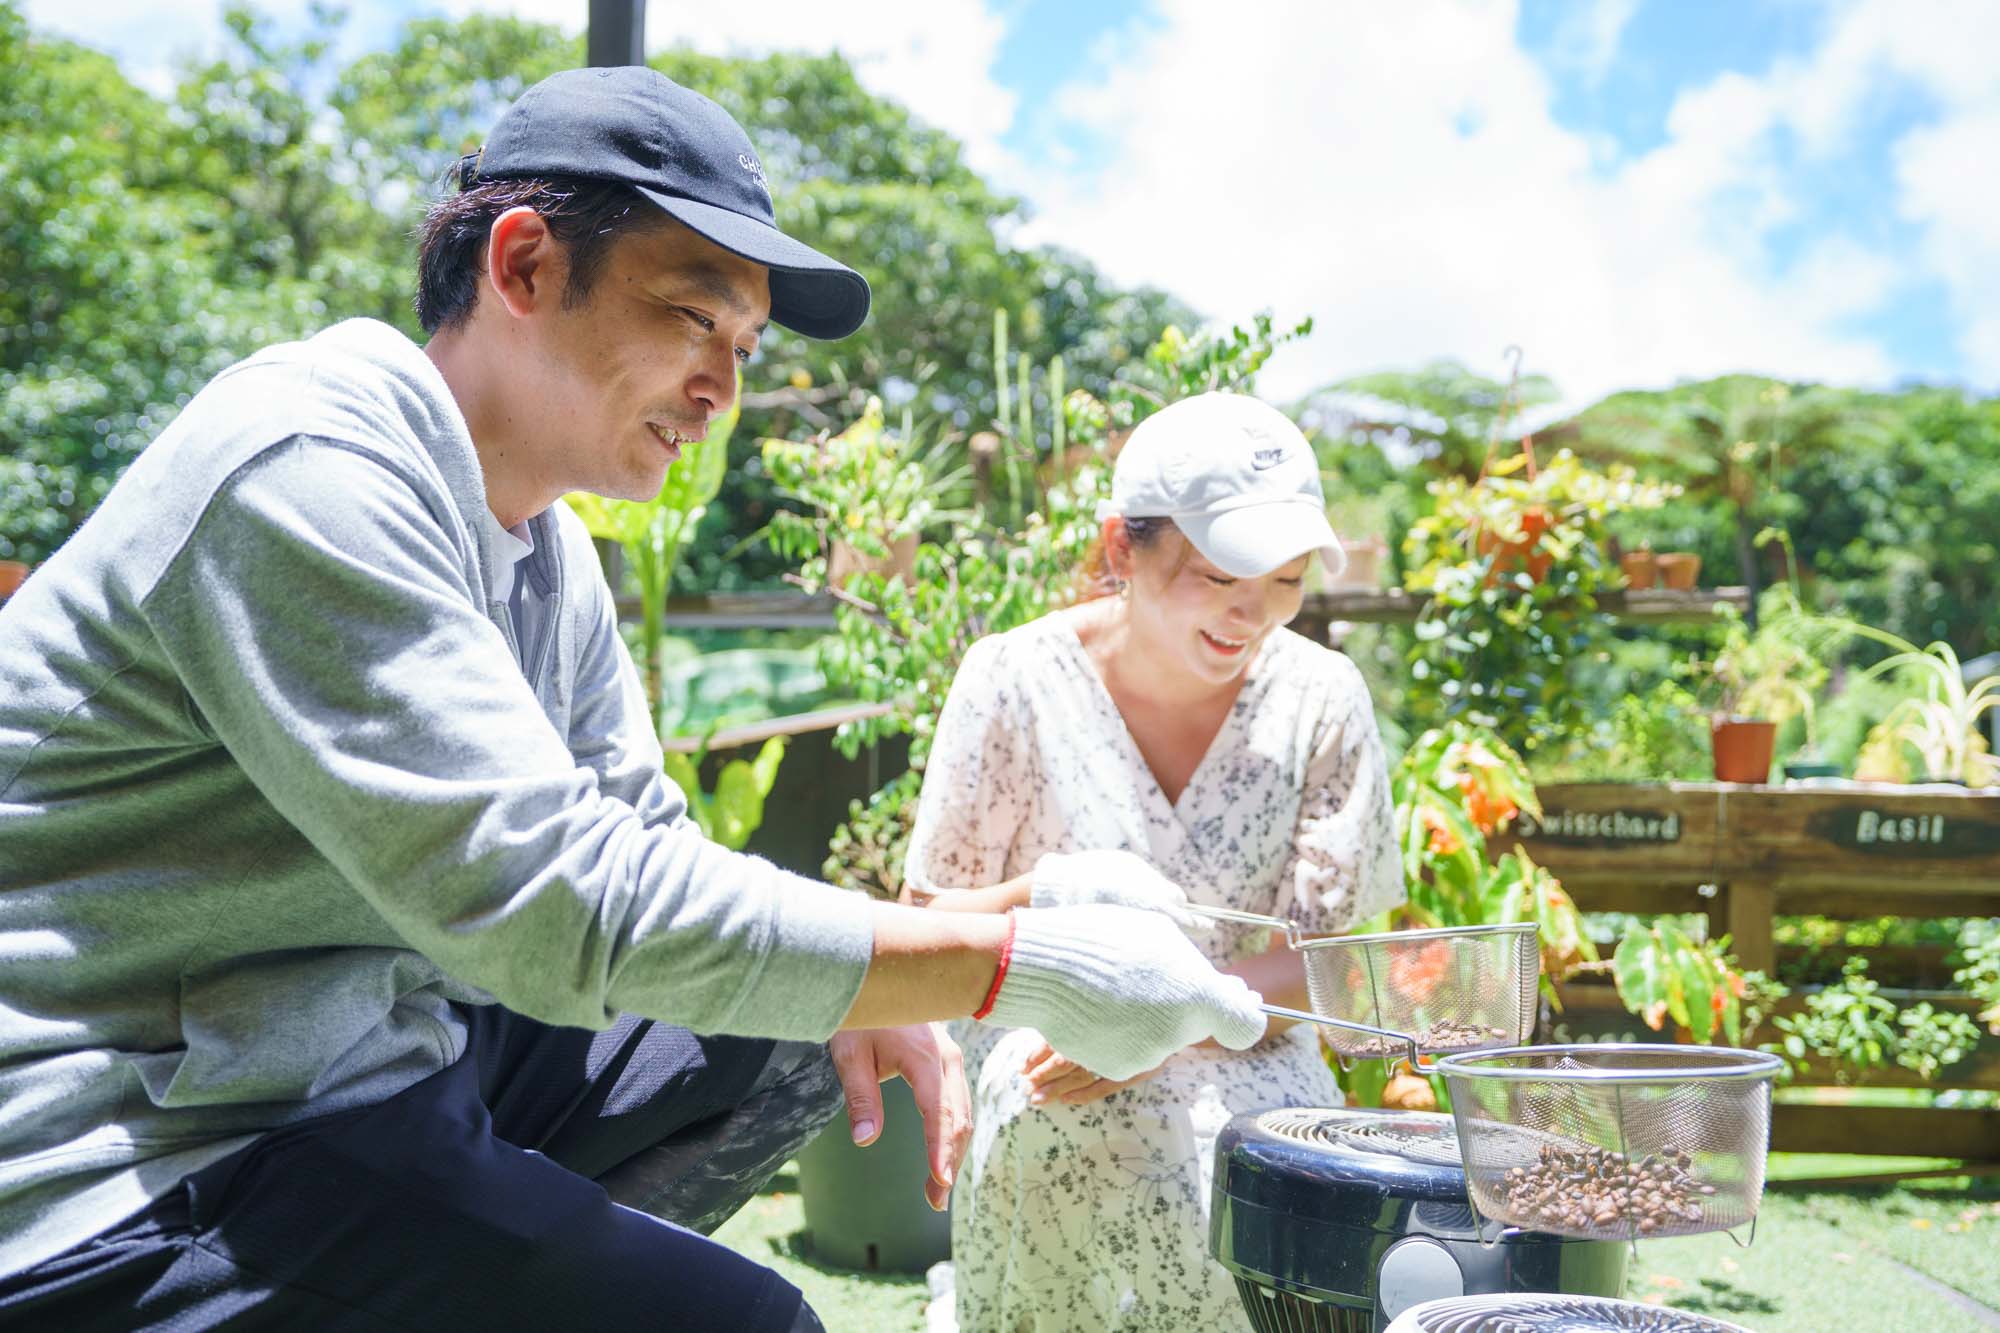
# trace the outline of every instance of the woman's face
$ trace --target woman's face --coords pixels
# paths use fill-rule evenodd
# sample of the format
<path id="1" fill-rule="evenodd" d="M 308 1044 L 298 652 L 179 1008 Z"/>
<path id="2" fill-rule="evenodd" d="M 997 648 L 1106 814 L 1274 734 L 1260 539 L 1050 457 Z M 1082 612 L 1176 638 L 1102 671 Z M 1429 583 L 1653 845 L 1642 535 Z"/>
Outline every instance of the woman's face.
<path id="1" fill-rule="evenodd" d="M 1163 667 L 1219 687 L 1237 679 L 1270 633 L 1294 618 L 1301 608 L 1303 578 L 1310 552 L 1265 575 L 1254 578 L 1233 578 L 1208 562 L 1178 531 L 1168 531 L 1144 547 L 1130 547 L 1130 621 L 1136 646 Z"/>

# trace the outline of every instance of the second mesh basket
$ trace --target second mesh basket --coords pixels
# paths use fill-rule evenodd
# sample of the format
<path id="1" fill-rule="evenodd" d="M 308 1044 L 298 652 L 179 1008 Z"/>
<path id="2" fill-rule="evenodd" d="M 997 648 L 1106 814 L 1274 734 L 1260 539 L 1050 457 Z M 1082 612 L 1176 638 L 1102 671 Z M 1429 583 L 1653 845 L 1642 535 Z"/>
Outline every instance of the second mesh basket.
<path id="1" fill-rule="evenodd" d="M 1732 1229 L 1753 1219 L 1761 1201 L 1769 1133 L 1772 1082 L 1782 1064 L 1776 1055 L 1729 1048 L 1652 1044 L 1609 1043 L 1518 1048 L 1448 1056 L 1437 1062 L 1449 1089 L 1471 1201 L 1481 1214 L 1507 1225 L 1579 1238 L 1629 1240 Z"/>

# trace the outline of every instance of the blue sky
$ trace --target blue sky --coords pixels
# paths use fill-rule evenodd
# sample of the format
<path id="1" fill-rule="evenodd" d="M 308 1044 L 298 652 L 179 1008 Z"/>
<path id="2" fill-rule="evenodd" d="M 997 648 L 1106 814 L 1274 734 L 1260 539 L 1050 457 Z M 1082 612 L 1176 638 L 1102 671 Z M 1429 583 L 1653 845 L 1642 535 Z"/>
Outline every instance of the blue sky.
<path id="1" fill-rule="evenodd" d="M 688 42 L 712 50 L 843 49 L 869 85 L 964 138 L 976 165 L 1028 202 L 1034 219 L 1020 237 L 1077 248 L 1121 281 L 1161 284 L 1217 319 L 1242 318 L 1262 307 L 1318 319 L 1316 337 L 1271 369 L 1279 390 L 1302 391 L 1341 376 L 1448 355 L 1496 371 L 1502 347 L 1517 342 L 1574 397 L 1739 369 L 1850 383 L 1944 380 L 2000 392 L 2000 2 L 1965 0 L 1173 0 L 789 0 L 706 10 L 654 0 L 650 43 Z M 163 82 L 169 53 L 214 39 L 221 0 L 26 0 L 31 20 L 113 49 L 138 79 Z M 411 14 L 502 10 L 580 28 L 584 0 L 381 0 L 357 4 L 350 44 L 378 42 Z M 295 20 L 306 0 L 267 0 L 268 12 Z"/>
<path id="2" fill-rule="evenodd" d="M 1830 11 L 1824 7 L 1753 0 L 1727 4 L 1667 1 L 1633 5 L 1604 65 L 1583 64 L 1564 49 L 1579 6 L 1569 0 L 1530 0 L 1521 7 L 1517 29 L 1521 46 L 1545 66 L 1556 81 L 1552 108 L 1559 120 L 1575 129 L 1608 134 L 1628 155 L 1658 147 L 1664 139 L 1666 117 L 1678 92 L 1731 71 L 1754 74 L 1767 70 L 1778 58 L 1804 56 L 1823 38 Z"/>

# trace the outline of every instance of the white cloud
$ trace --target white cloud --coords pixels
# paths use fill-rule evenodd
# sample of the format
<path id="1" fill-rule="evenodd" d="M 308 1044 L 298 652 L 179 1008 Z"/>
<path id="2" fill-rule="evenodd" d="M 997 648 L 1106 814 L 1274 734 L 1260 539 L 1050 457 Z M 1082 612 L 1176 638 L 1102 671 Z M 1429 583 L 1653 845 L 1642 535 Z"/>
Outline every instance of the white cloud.
<path id="1" fill-rule="evenodd" d="M 2000 387 L 2000 120 L 2000 5 L 1984 0 L 1846 0 L 1829 10 L 1817 44 L 1762 71 L 1728 73 L 1675 98 L 1660 146 L 1627 160 L 1553 120 L 1551 74 L 1519 48 L 1514 0 L 1431 0 L 1415 5 L 1326 5 L 1323 0 L 1262 0 L 1254 6 L 1159 0 L 1094 43 L 1086 74 L 1035 114 L 1052 124 L 1049 149 L 1029 168 L 1000 144 L 1022 108 L 993 75 L 1009 0 L 778 0 L 695 11 L 656 0 L 649 16 L 649 47 L 686 41 L 705 51 L 843 50 L 866 85 L 966 141 L 974 165 L 1030 199 L 1038 215 L 1020 239 L 1057 241 L 1084 252 L 1121 281 L 1158 283 L 1219 318 L 1241 318 L 1263 306 L 1319 318 L 1315 339 L 1275 362 L 1267 386 L 1290 393 L 1345 374 L 1450 355 L 1497 372 L 1501 348 L 1515 341 L 1572 396 L 1739 369 L 1848 381 L 1883 381 L 1912 370 L 1863 333 L 1872 306 L 1928 278 L 1945 284 L 1967 375 L 1980 388 Z M 1774 231 L 1801 217 L 1782 148 L 1795 143 L 1813 164 L 1838 168 L 1885 91 L 1919 87 L 1933 109 L 1894 146 L 1893 208 L 1922 238 L 1904 252 L 1878 252 L 1833 235 L 1814 240 L 1783 273 L 1768 258 Z M 25 0 L 30 23 L 111 47 L 142 82 L 164 87 L 174 54 L 215 47 L 223 0 Z M 1551 70 L 1593 78 L 1620 48 L 1633 0 L 1601 0 L 1569 11 Z M 396 13 L 506 12 L 581 29 L 579 0 L 415 0 L 362 7 L 355 26 L 386 33 Z M 307 0 L 262 0 L 264 11 L 296 25 Z"/>
<path id="2" fill-rule="evenodd" d="M 171 95 L 176 83 L 176 65 L 184 59 L 210 56 L 220 49 L 224 33 L 221 18 L 225 0 L 96 0 L 86 5 L 70 0 L 26 0 L 20 7 L 33 31 L 60 35 L 114 54 L 129 79 L 158 96 Z M 306 13 L 306 0 L 275 0 L 260 6 L 262 12 L 299 19 Z"/>
<path id="3" fill-rule="evenodd" d="M 1205 0 L 1167 0 L 1164 24 L 1129 48 L 1126 62 L 1065 95 L 1065 107 L 1105 141 L 1102 170 L 1047 191 L 1033 237 L 1072 244 L 1126 280 L 1160 283 L 1218 318 L 1242 318 L 1264 304 L 1318 320 L 1312 342 L 1274 361 L 1266 388 L 1287 395 L 1343 375 L 1450 355 L 1497 374 L 1502 348 L 1515 342 L 1575 400 L 1620 387 L 1744 369 L 1854 381 L 1888 379 L 1894 369 L 1881 347 L 1832 327 L 1862 293 L 1880 295 L 1896 281 L 1896 263 L 1849 247 L 1816 254 L 1792 277 L 1765 272 L 1763 236 L 1792 213 L 1760 132 L 1779 115 L 1772 89 L 1736 75 L 1680 99 L 1663 145 L 1608 174 L 1592 167 L 1590 142 L 1553 122 L 1547 78 L 1516 42 L 1514 6 L 1468 0 L 1412 6 L 1330 6 L 1305 0 L 1259 10 L 1260 23 Z M 1818 275 L 1837 262 L 1866 270 L 1845 300 L 1823 296 Z"/>
<path id="4" fill-rule="evenodd" d="M 841 51 L 853 64 L 864 87 L 899 101 L 927 121 L 963 140 L 976 169 L 1016 174 L 1018 170 L 998 142 L 1013 122 L 1017 99 L 991 75 L 1006 23 L 981 0 L 767 0 L 755 5 L 690 6 L 656 0 L 648 6 L 646 37 L 649 51 L 683 43 L 713 53 L 760 54 L 779 49 L 810 52 Z M 171 92 L 175 58 L 220 49 L 224 0 L 62 0 L 26 0 L 25 12 L 33 28 L 74 38 L 116 53 L 129 76 L 157 93 Z M 588 10 L 581 0 L 404 0 L 357 7 L 349 29 L 365 28 L 368 36 L 386 35 L 397 26 L 397 16 L 502 13 L 582 32 Z M 287 27 L 303 25 L 309 0 L 256 0 L 257 10 Z"/>
<path id="5" fill-rule="evenodd" d="M 838 49 L 850 61 L 864 87 L 901 103 L 926 121 L 953 134 L 967 144 L 969 159 L 976 168 L 990 171 L 1009 165 L 998 141 L 1012 123 L 1017 99 L 991 76 L 1006 24 L 980 0 L 763 0 L 759 4 L 690 6 L 656 0 L 648 7 L 645 36 L 649 52 L 681 44 L 709 53 L 759 55 L 779 50 L 819 53 Z M 435 7 L 456 17 L 475 12 L 504 12 L 581 31 L 584 8 L 577 0 L 435 0 Z"/>
<path id="6" fill-rule="evenodd" d="M 1924 226 L 1923 258 L 1931 271 L 1946 282 L 1954 307 L 1966 325 L 1961 347 L 1973 378 L 1990 386 L 2000 382 L 2000 177 L 1994 166 L 2000 159 L 2000 98 L 1995 105 L 1910 134 L 1898 145 L 1896 167 L 1901 215 Z"/>
<path id="7" fill-rule="evenodd" d="M 1858 0 L 1842 9 L 1822 46 L 1803 60 L 1783 64 L 1768 80 L 1783 117 L 1810 151 L 1829 157 L 1846 147 L 1855 122 L 1888 90 L 1916 89 L 1934 105 L 1928 119 L 1904 133 L 1893 147 L 1894 179 L 1880 182 L 1884 191 L 1895 190 L 1895 213 L 1919 228 L 1922 239 L 1909 259 L 1914 275 L 1941 281 L 1959 328 L 1959 347 L 1969 382 L 1988 391 L 2000 386 L 2000 173 L 2000 74 L 1991 57 L 2000 47 L 2000 7 L 1980 0 Z"/>

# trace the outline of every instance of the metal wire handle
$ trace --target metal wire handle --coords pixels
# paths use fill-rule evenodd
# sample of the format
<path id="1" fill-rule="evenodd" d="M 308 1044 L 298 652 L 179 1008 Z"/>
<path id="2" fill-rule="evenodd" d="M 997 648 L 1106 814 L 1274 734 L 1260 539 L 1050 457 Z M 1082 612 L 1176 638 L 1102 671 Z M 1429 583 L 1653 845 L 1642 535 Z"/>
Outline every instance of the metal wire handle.
<path id="1" fill-rule="evenodd" d="M 1267 1003 L 1259 1005 L 1267 1014 L 1292 1020 L 1322 1025 L 1375 1037 L 1388 1042 L 1398 1042 L 1406 1046 L 1411 1067 L 1427 1073 L 1436 1067 L 1422 1063 L 1418 1045 L 1410 1034 L 1327 1017 L 1319 1014 Z M 1304 946 L 1304 937 L 1297 923 L 1291 919 L 1204 904 L 1188 903 L 1188 909 L 1197 914 L 1255 925 L 1262 925 L 1283 932 L 1288 947 L 1296 951 Z M 1342 1057 L 1343 1066 L 1348 1062 Z"/>
<path id="2" fill-rule="evenodd" d="M 1249 924 L 1261 925 L 1284 932 L 1287 946 L 1295 950 L 1302 948 L 1305 938 L 1296 922 L 1286 918 L 1261 914 L 1229 908 L 1189 902 L 1183 909 L 1193 914 Z"/>
<path id="3" fill-rule="evenodd" d="M 1418 1044 L 1411 1034 L 1332 1018 L 1309 1012 L 1261 1002 L 1260 1008 L 1268 1014 L 1298 1021 L 1308 1022 L 1372 1036 L 1391 1042 L 1401 1043 L 1407 1048 L 1409 1064 L 1417 1073 L 1429 1074 L 1437 1068 L 1435 1062 L 1424 1064 Z M 1352 1061 L 1336 1053 L 1344 1068 L 1350 1067 Z"/>

